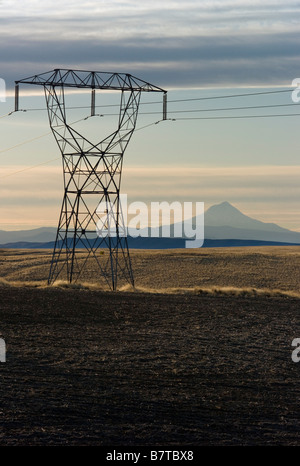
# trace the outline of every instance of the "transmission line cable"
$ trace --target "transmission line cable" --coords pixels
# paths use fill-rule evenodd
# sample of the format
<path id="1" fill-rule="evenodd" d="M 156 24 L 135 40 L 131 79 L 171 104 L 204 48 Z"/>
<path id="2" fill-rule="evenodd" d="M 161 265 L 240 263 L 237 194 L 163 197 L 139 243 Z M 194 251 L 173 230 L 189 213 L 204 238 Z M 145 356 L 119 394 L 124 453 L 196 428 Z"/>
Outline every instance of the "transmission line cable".
<path id="1" fill-rule="evenodd" d="M 289 92 L 293 92 L 294 88 L 288 89 L 283 89 L 272 91 L 264 91 L 247 93 L 235 94 L 230 94 L 218 96 L 213 96 L 193 98 L 181 99 L 176 99 L 168 100 L 168 103 L 187 102 L 206 100 L 224 99 L 231 98 L 243 97 L 254 96 L 275 94 Z M 95 108 L 106 108 L 119 107 L 119 104 L 107 104 L 103 105 L 96 105 Z M 140 106 L 141 105 L 148 105 L 161 104 L 161 101 L 154 101 L 152 102 L 141 102 Z M 91 108 L 88 106 L 73 106 L 68 108 L 69 110 L 74 109 L 86 109 Z M 48 109 L 42 108 L 31 108 L 22 111 L 45 111 Z M 6 116 L 8 115 L 3 115 Z"/>
<path id="2" fill-rule="evenodd" d="M 8 148 L 0 150 L 0 154 L 8 151 L 21 146 L 39 139 L 49 135 L 51 134 L 51 131 L 48 131 L 48 132 L 38 136 L 24 141 Z M 82 119 L 75 121 L 70 124 L 70 126 L 86 119 L 87 118 L 82 118 Z"/>
<path id="3" fill-rule="evenodd" d="M 292 114 L 279 114 L 259 115 L 250 115 L 230 116 L 225 116 L 205 117 L 192 117 L 176 118 L 172 119 L 173 121 L 194 120 L 206 120 L 227 119 L 236 119 L 257 118 L 262 118 L 283 117 L 287 117 L 300 116 L 300 113 L 294 113 Z"/>
<path id="4" fill-rule="evenodd" d="M 45 165 L 54 161 L 60 160 L 60 157 L 53 159 L 28 167 L 24 168 L 8 174 L 6 175 L 0 176 L 0 179 L 12 176 L 16 174 L 30 170 L 36 168 L 40 166 Z M 24 142 L 4 150 L 5 151 L 0 151 L 0 153 L 6 151 L 10 150 L 14 148 L 33 141 L 40 138 L 44 137 L 47 135 L 51 134 L 51 130 L 50 132 L 46 133 L 45 134 L 29 140 L 25 141 Z M 144 129 L 150 126 L 151 126 L 155 125 L 159 123 L 164 120 L 160 120 L 144 126 L 136 129 L 135 131 L 143 130 Z M 73 124 L 77 123 L 83 120 L 79 120 L 73 123 Z"/>
<path id="5" fill-rule="evenodd" d="M 34 141 L 44 137 L 52 133 L 50 132 L 48 132 L 41 135 L 27 140 L 10 147 L 5 149 L 0 150 L 0 153 L 3 153 L 13 149 L 19 147 L 23 145 Z"/>
<path id="6" fill-rule="evenodd" d="M 60 157 L 54 159 L 52 159 L 33 166 L 27 167 L 13 172 L 6 175 L 1 176 L 0 179 L 6 178 L 17 174 L 20 173 L 36 168 L 40 166 L 45 165 L 54 161 L 56 161 L 60 159 Z"/>

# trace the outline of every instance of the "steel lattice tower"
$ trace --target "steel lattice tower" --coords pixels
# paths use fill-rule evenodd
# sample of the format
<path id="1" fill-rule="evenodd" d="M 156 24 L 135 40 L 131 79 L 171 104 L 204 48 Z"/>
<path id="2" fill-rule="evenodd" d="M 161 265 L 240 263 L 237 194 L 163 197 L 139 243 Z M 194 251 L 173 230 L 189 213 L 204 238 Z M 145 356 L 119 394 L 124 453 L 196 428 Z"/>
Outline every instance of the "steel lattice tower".
<path id="1" fill-rule="evenodd" d="M 166 118 L 166 91 L 128 74 L 124 74 L 62 69 L 56 69 L 52 71 L 16 81 L 16 99 L 15 110 L 18 111 L 19 83 L 43 86 L 46 100 L 50 126 L 61 152 L 63 162 L 64 194 L 48 281 L 49 285 L 59 278 L 66 277 L 69 282 L 76 282 L 92 258 L 96 263 L 96 269 L 103 277 L 111 289 L 116 290 L 119 283 L 126 281 L 134 286 L 134 281 L 127 240 L 120 202 L 120 185 L 124 153 L 136 126 L 141 92 L 164 92 L 163 118 Z M 67 120 L 67 108 L 65 100 L 65 88 L 91 89 L 91 116 L 95 116 L 95 93 L 96 89 L 121 91 L 118 124 L 116 130 L 96 144 L 92 142 L 77 131 Z M 98 205 L 106 207 L 99 210 Z M 79 248 L 85 251 L 84 256 Z"/>

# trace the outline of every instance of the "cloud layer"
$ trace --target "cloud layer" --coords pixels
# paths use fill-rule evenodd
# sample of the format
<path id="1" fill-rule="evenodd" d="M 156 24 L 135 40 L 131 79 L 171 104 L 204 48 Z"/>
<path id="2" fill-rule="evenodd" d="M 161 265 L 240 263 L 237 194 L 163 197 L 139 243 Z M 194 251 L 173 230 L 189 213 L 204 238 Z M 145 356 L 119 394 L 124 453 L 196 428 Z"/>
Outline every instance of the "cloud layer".
<path id="1" fill-rule="evenodd" d="M 221 167 L 192 167 L 179 166 L 175 167 L 125 167 L 122 185 L 122 194 L 128 194 L 128 202 L 141 201 L 146 203 L 167 201 L 171 202 L 176 201 L 205 202 L 205 208 L 223 201 L 229 201 L 246 214 L 265 222 L 273 222 L 294 230 L 300 230 L 299 217 L 299 210 L 300 188 L 299 184 L 300 170 L 299 166 Z M 20 229 L 24 228 L 57 225 L 63 192 L 61 167 L 55 166 L 42 166 L 10 176 L 13 173 L 26 169 L 26 166 L 6 166 L 2 171 L 0 190 L 1 206 L 0 204 L 1 229 Z"/>
<path id="2" fill-rule="evenodd" d="M 284 86 L 290 87 L 293 79 L 299 76 L 300 50 L 299 45 L 299 24 L 300 2 L 295 0 L 258 0 L 163 0 L 96 0 L 81 2 L 77 0 L 27 0 L 23 2 L 15 0 L 0 0 L 0 45 L 1 65 L 0 78 L 5 78 L 8 91 L 14 87 L 14 81 L 59 67 L 105 71 L 128 72 L 167 90 L 212 87 Z M 145 151 L 144 156 L 151 163 L 158 164 L 160 155 L 166 153 L 165 164 L 169 162 L 173 169 L 125 168 L 123 190 L 135 200 L 186 200 L 203 201 L 208 205 L 228 200 L 246 213 L 265 221 L 272 221 L 298 230 L 299 192 L 299 167 L 252 167 L 197 169 L 182 168 L 182 150 L 187 163 L 203 162 L 203 153 L 208 164 L 229 159 L 232 164 L 240 163 L 239 151 L 243 156 L 244 164 L 261 164 L 261 158 L 271 165 L 278 163 L 296 165 L 297 141 L 285 130 L 294 124 L 286 119 L 285 123 L 273 122 L 257 128 L 252 121 L 250 126 L 225 123 L 198 126 L 166 127 L 160 132 L 159 125 L 153 135 L 153 145 Z M 48 167 L 1 179 L 0 187 L 2 228 L 15 228 L 25 226 L 56 225 L 61 201 L 62 185 L 61 168 L 51 171 Z M 16 113 L 10 120 L 2 120 L 2 143 L 4 148 L 47 131 L 43 129 L 38 133 L 40 121 L 27 118 L 23 126 L 16 127 L 21 115 Z M 35 146 L 22 146 L 18 156 L 2 158 L 5 163 L 35 164 L 32 154 L 41 152 L 44 160 L 53 157 L 47 154 L 57 149 L 50 137 L 47 141 L 37 141 Z M 144 142 L 137 132 L 136 146 L 132 141 L 133 150 L 138 154 L 131 164 L 137 163 Z M 149 159 L 154 147 L 160 147 L 156 157 Z M 1 174 L 6 174 L 17 169 L 8 165 Z M 188 147 L 181 142 L 182 137 L 189 141 Z M 43 184 L 47 175 L 47 192 Z M 252 149 L 256 156 L 248 156 Z"/>
<path id="3" fill-rule="evenodd" d="M 19 2 L 15 0 L 8 0 L 0 4 L 0 52 L 2 59 L 2 74 L 11 87 L 14 80 L 59 67 L 111 71 L 130 72 L 165 88 L 179 88 L 212 86 L 289 85 L 297 75 L 300 51 L 298 46 L 299 26 L 297 20 L 300 10 L 299 2 L 289 0 L 285 3 L 274 0 L 262 2 L 246 0 L 200 1 L 126 1 L 94 1 L 84 2 L 65 0 L 60 2 L 56 0 Z"/>

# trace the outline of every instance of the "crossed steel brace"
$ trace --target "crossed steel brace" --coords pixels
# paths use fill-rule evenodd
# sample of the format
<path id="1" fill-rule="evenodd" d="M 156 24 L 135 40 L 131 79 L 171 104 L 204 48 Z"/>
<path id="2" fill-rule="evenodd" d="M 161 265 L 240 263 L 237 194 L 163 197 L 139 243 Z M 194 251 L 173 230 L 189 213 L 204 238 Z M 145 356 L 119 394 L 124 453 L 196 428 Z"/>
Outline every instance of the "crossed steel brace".
<path id="1" fill-rule="evenodd" d="M 16 82 L 16 100 L 15 109 L 18 110 L 19 90 L 19 83 L 38 84 L 44 87 L 50 125 L 51 129 L 62 154 L 64 182 L 64 194 L 49 274 L 48 283 L 52 284 L 59 278 L 65 278 L 70 282 L 76 282 L 91 266 L 91 259 L 96 265 L 93 275 L 101 275 L 112 290 L 116 290 L 119 285 L 125 282 L 135 286 L 126 233 L 120 202 L 120 190 L 123 156 L 135 128 L 138 114 L 141 92 L 164 92 L 164 120 L 166 116 L 166 91 L 127 74 L 123 74 L 66 70 L 54 70 L 54 71 L 33 76 Z M 95 145 L 76 130 L 67 121 L 64 87 L 91 88 L 92 92 L 91 105 L 91 116 L 95 115 L 95 89 L 111 89 L 120 91 L 121 95 L 118 127 L 114 132 Z"/>

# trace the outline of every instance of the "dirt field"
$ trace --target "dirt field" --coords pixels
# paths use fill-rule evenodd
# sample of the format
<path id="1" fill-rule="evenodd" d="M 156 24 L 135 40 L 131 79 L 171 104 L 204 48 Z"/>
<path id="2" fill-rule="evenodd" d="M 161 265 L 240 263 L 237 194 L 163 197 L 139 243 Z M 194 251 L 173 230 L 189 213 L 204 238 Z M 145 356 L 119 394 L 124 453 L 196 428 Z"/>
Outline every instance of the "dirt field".
<path id="1" fill-rule="evenodd" d="M 218 287 L 247 287 L 277 289 L 300 292 L 300 248 L 294 247 L 246 247 L 244 248 L 215 248 L 164 250 L 131 250 L 131 257 L 137 288 L 160 290 L 173 288 Z M 48 277 L 51 258 L 51 251 L 45 250 L 18 250 L 0 249 L 0 277 L 11 281 L 19 281 L 23 283 L 38 282 L 45 283 Z M 95 268 L 93 263 L 88 263 L 86 267 L 86 274 L 81 278 L 90 282 L 97 282 L 103 289 L 106 285 L 99 275 L 99 270 Z"/>
<path id="2" fill-rule="evenodd" d="M 100 445 L 131 446 L 274 445 L 300 445 L 299 365 L 291 360 L 292 340 L 300 337 L 300 251 L 296 248 L 238 248 L 191 251 L 135 251 L 132 255 L 138 292 L 113 292 L 97 290 L 35 286 L 44 284 L 49 267 L 50 251 L 0 251 L 0 321 L 0 337 L 4 338 L 7 349 L 7 362 L 0 364 L 1 381 L 0 390 L 0 445 Z M 262 294 L 251 293 L 251 288 L 269 289 Z M 200 291 L 206 288 L 213 290 L 209 295 Z"/>

